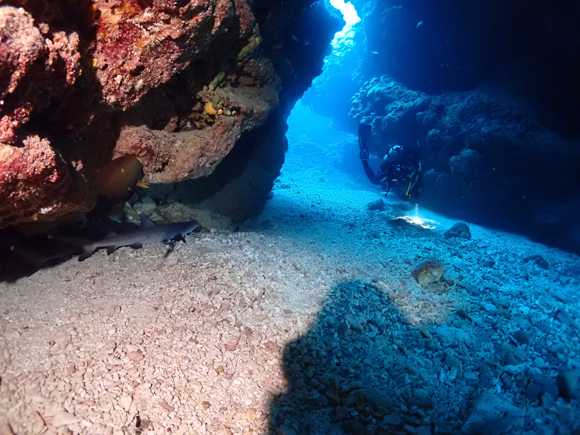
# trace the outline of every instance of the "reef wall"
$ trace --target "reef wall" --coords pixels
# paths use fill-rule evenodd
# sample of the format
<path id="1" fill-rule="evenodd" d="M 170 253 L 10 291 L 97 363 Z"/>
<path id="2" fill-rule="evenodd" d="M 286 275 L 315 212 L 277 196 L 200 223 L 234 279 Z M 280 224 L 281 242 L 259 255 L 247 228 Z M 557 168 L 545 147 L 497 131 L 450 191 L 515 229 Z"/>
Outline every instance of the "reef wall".
<path id="1" fill-rule="evenodd" d="M 373 125 L 374 136 L 370 149 L 377 155 L 384 155 L 391 144 L 420 142 L 423 167 L 425 171 L 420 203 L 432 209 L 472 222 L 493 226 L 528 235 L 537 240 L 580 253 L 580 223 L 577 218 L 580 202 L 579 188 L 580 184 L 580 148 L 578 144 L 563 138 L 540 123 L 537 116 L 527 103 L 496 95 L 490 90 L 477 90 L 433 95 L 411 90 L 385 76 L 367 82 L 354 97 L 352 115 L 359 122 Z"/>
<path id="2" fill-rule="evenodd" d="M 324 53 L 341 20 L 328 14 L 322 2 L 306 1 L 302 2 L 229 0 L 79 0 L 74 2 L 7 0 L 0 9 L 0 228 L 20 222 L 49 221 L 74 211 L 87 211 L 95 204 L 93 181 L 100 168 L 115 157 L 126 154 L 136 154 L 145 167 L 145 182 L 167 183 L 209 176 L 245 133 L 270 123 L 277 132 L 266 138 L 269 151 L 277 156 L 268 167 L 268 177 L 263 177 L 266 187 L 278 175 L 286 148 L 284 133 L 285 119 L 291 107 L 321 70 Z M 269 188 L 262 188 L 251 199 L 257 202 L 254 212 L 265 202 Z M 299 31 L 308 34 L 308 44 L 295 45 Z M 251 156 L 248 152 L 238 164 L 246 165 Z M 248 198 L 237 198 L 234 203 L 248 202 Z"/>
<path id="3" fill-rule="evenodd" d="M 580 7 L 577 2 L 563 1 L 556 5 L 552 2 L 519 0 L 508 2 L 493 0 L 485 2 L 464 2 L 457 0 L 434 2 L 427 0 L 352 0 L 362 20 L 366 38 L 366 50 L 362 56 L 359 71 L 363 79 L 388 75 L 408 88 L 429 93 L 467 90 L 490 80 L 502 85 L 513 93 L 525 97 L 536 105 L 545 123 L 567 135 L 580 134 L 580 127 L 577 122 L 580 112 L 580 40 L 577 36 L 576 24 L 580 18 Z"/>

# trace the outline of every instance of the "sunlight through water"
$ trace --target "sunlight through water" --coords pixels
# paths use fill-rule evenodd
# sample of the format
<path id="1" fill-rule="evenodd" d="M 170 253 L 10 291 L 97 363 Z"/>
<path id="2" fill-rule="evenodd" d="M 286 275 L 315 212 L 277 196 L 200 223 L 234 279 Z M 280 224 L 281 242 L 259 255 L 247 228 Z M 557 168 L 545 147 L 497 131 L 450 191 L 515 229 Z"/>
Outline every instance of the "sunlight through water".
<path id="1" fill-rule="evenodd" d="M 331 5 L 337 9 L 340 10 L 346 23 L 344 28 L 339 32 L 335 36 L 335 40 L 344 36 L 350 31 L 352 26 L 359 22 L 360 20 L 354 7 L 350 2 L 344 2 L 344 0 L 330 0 Z"/>

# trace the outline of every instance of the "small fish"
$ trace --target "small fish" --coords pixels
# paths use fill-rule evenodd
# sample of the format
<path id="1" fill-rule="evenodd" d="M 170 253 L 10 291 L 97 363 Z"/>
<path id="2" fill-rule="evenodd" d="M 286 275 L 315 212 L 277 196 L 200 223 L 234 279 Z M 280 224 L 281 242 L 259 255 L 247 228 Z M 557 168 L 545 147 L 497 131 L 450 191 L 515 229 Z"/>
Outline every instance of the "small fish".
<path id="1" fill-rule="evenodd" d="M 421 27 L 424 23 L 425 22 L 421 21 L 416 25 L 416 29 L 417 28 Z"/>
<path id="2" fill-rule="evenodd" d="M 138 186 L 146 188 L 150 187 L 140 181 L 144 176 L 143 165 L 135 155 L 124 155 L 111 161 L 101 169 L 95 179 L 95 185 L 99 198 L 99 202 L 96 208 L 98 212 L 111 215 L 118 213 L 123 207 L 125 203 L 133 194 Z"/>
<path id="3" fill-rule="evenodd" d="M 291 36 L 293 40 L 297 41 L 298 43 L 299 40 L 296 36 L 292 34 Z"/>
<path id="4" fill-rule="evenodd" d="M 120 247 L 128 246 L 134 249 L 138 249 L 145 245 L 173 239 L 183 239 L 184 236 L 192 232 L 199 227 L 198 222 L 194 221 L 157 225 L 150 220 L 146 215 L 139 213 L 141 226 L 137 229 L 120 234 L 112 233 L 106 237 L 97 241 L 92 241 L 81 238 L 53 235 L 50 239 L 78 248 L 82 251 L 78 261 L 83 261 L 92 255 L 99 249 L 106 248 L 109 255 Z"/>

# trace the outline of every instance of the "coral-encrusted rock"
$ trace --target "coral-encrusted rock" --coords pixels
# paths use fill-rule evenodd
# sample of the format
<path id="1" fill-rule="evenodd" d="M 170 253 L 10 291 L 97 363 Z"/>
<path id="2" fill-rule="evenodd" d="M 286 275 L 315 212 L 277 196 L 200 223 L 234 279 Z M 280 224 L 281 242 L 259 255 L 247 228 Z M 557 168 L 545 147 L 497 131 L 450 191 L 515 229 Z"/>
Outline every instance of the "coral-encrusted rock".
<path id="1" fill-rule="evenodd" d="M 168 202 L 177 201 L 183 202 L 196 209 L 203 209 L 224 216 L 237 223 L 260 213 L 265 203 L 274 181 L 279 176 L 287 146 L 286 132 L 288 124 L 278 108 L 262 126 L 243 133 L 233 150 L 226 156 L 210 176 L 178 183 L 173 187 L 155 186 L 149 191 L 152 197 Z"/>
<path id="2" fill-rule="evenodd" d="M 456 223 L 448 230 L 444 234 L 444 238 L 462 238 L 467 240 L 471 240 L 471 234 L 469 228 L 466 224 L 462 223 Z"/>
<path id="3" fill-rule="evenodd" d="M 246 1 L 216 0 L 205 0 L 185 2 L 169 1 L 137 2 L 101 0 L 94 2 L 100 13 L 97 31 L 97 43 L 93 63 L 96 68 L 96 75 L 103 88 L 103 97 L 109 103 L 116 106 L 127 107 L 135 103 L 149 90 L 164 83 L 187 67 L 193 60 L 202 56 L 216 40 L 222 39 L 222 49 L 237 54 L 235 42 L 240 41 L 249 36 L 252 31 L 257 30 L 254 26 L 255 19 Z"/>
<path id="4" fill-rule="evenodd" d="M 219 105 L 221 114 L 203 114 L 206 123 L 205 128 L 186 131 L 172 132 L 151 129 L 144 126 L 134 127 L 128 126 L 123 129 L 115 147 L 115 155 L 135 154 L 139 157 L 145 168 L 147 183 L 159 184 L 207 176 L 213 172 L 216 166 L 231 150 L 243 131 L 254 129 L 265 121 L 273 108 L 278 104 L 277 90 L 274 86 L 269 85 L 258 88 L 248 87 L 233 88 L 229 87 L 219 89 L 219 92 L 200 92 L 204 102 L 211 103 L 213 95 L 218 95 L 220 99 Z M 224 115 L 224 111 L 238 115 Z M 205 110 L 199 105 L 199 111 Z"/>
<path id="5" fill-rule="evenodd" d="M 480 90 L 432 95 L 408 89 L 386 76 L 366 82 L 354 98 L 351 114 L 357 121 L 374 125 L 371 151 L 382 157 L 390 144 L 419 142 L 422 148 L 423 186 L 421 193 L 421 204 L 463 220 L 485 225 L 494 225 L 507 230 L 524 233 L 539 241 L 551 244 L 580 253 L 580 227 L 574 217 L 580 209 L 579 181 L 580 150 L 575 141 L 564 139 L 538 122 L 538 117 L 532 106 L 522 100 Z"/>
<path id="6" fill-rule="evenodd" d="M 179 179 L 195 178 L 208 175 L 213 171 L 216 165 L 231 149 L 239 137 L 241 129 L 232 117 L 222 117 L 214 127 L 198 131 L 190 131 L 175 133 L 149 129 L 143 126 L 139 127 L 128 127 L 122 130 L 115 150 L 120 154 L 136 154 L 144 164 L 147 174 L 144 181 L 148 183 L 169 183 Z M 178 152 L 174 153 L 167 152 L 170 145 Z"/>
<path id="7" fill-rule="evenodd" d="M 45 42 L 38 28 L 34 27 L 34 21 L 31 16 L 20 9 L 12 7 L 0 7 L 0 37 L 2 42 L 0 45 L 0 98 L 5 98 L 7 94 L 13 93 L 20 82 L 31 68 L 33 63 L 46 51 Z"/>
<path id="8" fill-rule="evenodd" d="M 48 140 L 37 137 L 24 139 L 24 147 L 20 148 L 0 144 L 0 174 L 4 174 L 0 181 L 0 228 L 4 228 L 15 220 L 15 214 L 21 221 L 52 220 L 71 211 L 89 211 L 94 205 L 86 184 L 73 168 L 68 166 L 58 154 L 54 152 Z"/>
<path id="9" fill-rule="evenodd" d="M 417 0 L 410 2 L 391 0 L 353 0 L 364 27 L 365 52 L 361 57 L 359 72 L 365 77 L 388 75 L 410 88 L 430 93 L 471 89 L 493 76 L 505 90 L 529 96 L 531 101 L 540 102 L 542 108 L 555 125 L 579 132 L 580 101 L 578 97 L 580 69 L 580 52 L 573 28 L 580 19 L 580 10 L 575 2 L 564 2 L 557 7 L 547 9 L 525 0 L 504 1 L 494 0 L 467 3 L 461 0 L 450 0 L 443 3 L 434 3 L 429 0 Z"/>
<path id="10" fill-rule="evenodd" d="M 49 32 L 47 25 L 41 26 L 46 35 L 36 26 L 33 17 L 22 8 L 3 6 L 0 11 L 0 71 L 0 139 L 2 143 L 13 144 L 18 141 L 17 130 L 28 121 L 32 111 L 44 108 L 50 104 L 51 98 L 58 95 L 62 97 L 75 82 L 80 73 L 79 35 L 75 32 L 66 33 L 62 31 Z"/>
<path id="11" fill-rule="evenodd" d="M 4 107 L 6 98 L 16 90 L 26 78 L 27 73 L 32 69 L 33 65 L 46 51 L 46 46 L 40 32 L 34 25 L 32 17 L 21 10 L 11 7 L 0 7 L 0 99 L 3 103 L 0 107 L 0 142 L 13 143 L 15 138 L 14 130 L 27 120 L 30 112 L 30 101 L 23 102 L 22 106 Z"/>
<path id="12" fill-rule="evenodd" d="M 440 280 L 444 273 L 444 266 L 438 259 L 432 259 L 421 263 L 414 267 L 412 271 L 412 275 L 416 280 L 421 287 L 426 287 L 431 284 Z"/>
<path id="13" fill-rule="evenodd" d="M 229 182 L 243 181 L 246 186 L 227 186 L 223 176 L 211 178 L 220 186 L 205 184 L 207 192 L 227 191 L 228 211 L 238 218 L 260 210 L 283 161 L 285 121 L 290 108 L 320 71 L 324 55 L 338 23 L 330 17 L 321 1 L 287 2 L 280 0 L 156 0 L 146 1 L 104 0 L 65 2 L 46 0 L 3 0 L 0 14 L 0 146 L 14 146 L 22 150 L 27 137 L 38 133 L 47 155 L 62 156 L 62 168 L 75 166 L 79 173 L 71 169 L 67 179 L 58 165 L 63 191 L 42 187 L 37 179 L 22 176 L 16 184 L 4 184 L 0 193 L 3 226 L 23 221 L 48 220 L 70 211 L 73 204 L 79 204 L 80 211 L 93 202 L 91 185 L 96 175 L 113 157 L 135 153 L 144 164 L 147 182 L 166 183 L 208 176 L 246 134 L 264 125 L 280 104 L 284 107 L 283 116 L 257 136 L 264 143 L 255 145 L 259 159 L 243 144 L 244 153 L 237 155 L 238 172 L 229 171 Z M 291 41 L 298 28 L 314 29 L 307 46 L 282 46 L 280 42 Z M 0 179 L 12 181 L 12 173 L 0 172 Z M 244 191 L 253 199 L 231 194 Z M 223 211 L 222 199 L 212 202 Z M 18 196 L 23 203 L 11 202 L 12 195 Z M 87 196 L 81 200 L 74 196 L 83 191 Z M 271 152 L 261 145 L 275 147 Z M 48 207 L 51 213 L 38 213 Z"/>

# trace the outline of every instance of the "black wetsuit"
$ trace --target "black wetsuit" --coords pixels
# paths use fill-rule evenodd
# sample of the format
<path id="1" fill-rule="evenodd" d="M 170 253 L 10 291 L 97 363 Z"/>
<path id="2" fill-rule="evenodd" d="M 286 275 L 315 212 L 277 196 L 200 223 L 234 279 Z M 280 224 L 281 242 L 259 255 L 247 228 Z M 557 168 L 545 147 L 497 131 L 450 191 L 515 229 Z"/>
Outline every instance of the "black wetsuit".
<path id="1" fill-rule="evenodd" d="M 417 198 L 421 186 L 422 176 L 419 146 L 411 146 L 393 145 L 385 156 L 380 166 L 380 169 L 376 174 L 368 163 L 369 154 L 368 150 L 372 131 L 371 126 L 359 125 L 359 136 L 360 156 L 364 170 L 369 180 L 374 184 L 383 186 L 388 192 L 392 187 L 404 185 L 408 185 L 405 196 L 408 199 L 412 197 Z"/>

